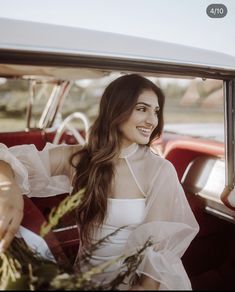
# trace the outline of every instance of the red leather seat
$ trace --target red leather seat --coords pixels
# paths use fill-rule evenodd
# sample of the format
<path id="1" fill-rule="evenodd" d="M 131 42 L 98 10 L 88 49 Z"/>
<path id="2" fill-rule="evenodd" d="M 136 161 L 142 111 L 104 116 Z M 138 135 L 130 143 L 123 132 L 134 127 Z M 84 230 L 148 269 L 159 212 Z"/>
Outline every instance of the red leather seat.
<path id="1" fill-rule="evenodd" d="M 23 226 L 28 229 L 37 234 L 40 235 L 40 230 L 41 226 L 46 220 L 43 214 L 33 202 L 30 198 L 24 196 L 24 215 L 22 223 L 22 227 Z M 64 252 L 61 246 L 59 241 L 55 235 L 51 230 L 44 238 L 50 249 L 55 258 L 60 262 L 63 261 L 63 262 L 68 261 L 67 257 Z"/>

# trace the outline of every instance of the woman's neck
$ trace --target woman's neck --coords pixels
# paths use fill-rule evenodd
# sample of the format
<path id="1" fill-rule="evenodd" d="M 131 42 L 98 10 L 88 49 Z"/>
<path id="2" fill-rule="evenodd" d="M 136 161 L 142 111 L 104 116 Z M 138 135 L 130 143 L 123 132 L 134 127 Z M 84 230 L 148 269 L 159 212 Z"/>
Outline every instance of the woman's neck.
<path id="1" fill-rule="evenodd" d="M 133 154 L 134 154 L 138 147 L 138 144 L 133 142 L 133 143 L 128 146 L 124 147 L 121 147 L 121 149 L 120 153 L 119 158 L 125 158 Z"/>

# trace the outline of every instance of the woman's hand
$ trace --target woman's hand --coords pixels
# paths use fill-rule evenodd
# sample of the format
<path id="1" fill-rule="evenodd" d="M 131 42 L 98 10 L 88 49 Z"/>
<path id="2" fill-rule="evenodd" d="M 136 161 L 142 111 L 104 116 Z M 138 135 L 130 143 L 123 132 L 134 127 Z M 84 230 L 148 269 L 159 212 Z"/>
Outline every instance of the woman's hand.
<path id="1" fill-rule="evenodd" d="M 9 166 L 1 161 L 0 174 L 0 252 L 5 251 L 8 247 L 13 239 L 19 227 L 23 217 L 23 207 L 24 205 L 23 196 L 18 186 L 15 182 L 13 173 Z"/>
<path id="2" fill-rule="evenodd" d="M 129 290 L 135 290 L 133 291 L 139 290 L 143 291 L 150 290 L 158 290 L 160 285 L 160 284 L 151 278 L 147 276 L 143 275 L 141 275 L 140 279 L 139 279 L 137 284 L 131 287 Z"/>

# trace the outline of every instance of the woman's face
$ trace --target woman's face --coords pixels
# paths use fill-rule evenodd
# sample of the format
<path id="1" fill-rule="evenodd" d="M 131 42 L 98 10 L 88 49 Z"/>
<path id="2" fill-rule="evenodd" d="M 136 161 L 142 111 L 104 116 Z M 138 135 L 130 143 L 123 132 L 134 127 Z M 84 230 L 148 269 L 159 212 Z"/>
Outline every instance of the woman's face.
<path id="1" fill-rule="evenodd" d="M 153 131 L 158 124 L 158 117 L 159 105 L 157 96 L 154 91 L 150 90 L 144 90 L 139 96 L 136 104 L 128 120 L 122 123 L 119 128 L 122 134 L 122 148 L 127 147 L 133 143 L 142 144 L 147 144 Z"/>

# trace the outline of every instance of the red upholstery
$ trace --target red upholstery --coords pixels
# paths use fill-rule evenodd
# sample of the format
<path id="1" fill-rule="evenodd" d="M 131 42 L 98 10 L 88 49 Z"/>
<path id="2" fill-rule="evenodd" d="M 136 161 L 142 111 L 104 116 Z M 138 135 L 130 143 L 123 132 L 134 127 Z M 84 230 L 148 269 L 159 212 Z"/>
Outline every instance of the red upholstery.
<path id="1" fill-rule="evenodd" d="M 225 289 L 234 290 L 235 288 L 234 278 L 235 270 L 235 254 L 234 250 L 235 234 L 235 225 L 219 218 L 206 213 L 204 208 L 205 202 L 199 196 L 185 189 L 187 198 L 194 214 L 200 226 L 200 231 L 182 257 L 182 261 L 189 276 L 191 281 L 193 290 L 221 290 Z M 163 148 L 163 156 L 167 159 L 172 162 L 176 169 L 180 182 L 189 163 L 199 156 L 207 156 L 224 157 L 224 144 L 218 142 L 194 139 L 181 136 L 168 136 L 155 142 L 155 146 Z"/>
<path id="2" fill-rule="evenodd" d="M 59 195 L 59 196 L 43 198 L 24 198 L 25 203 L 24 208 L 24 216 L 22 224 L 24 226 L 39 235 L 42 223 L 47 220 L 47 217 L 53 207 L 58 205 L 60 202 L 67 194 Z M 75 257 L 79 246 L 79 241 L 78 230 L 75 226 L 74 228 L 57 232 L 51 232 L 44 238 L 57 260 L 67 260 Z M 3 143 L 9 147 L 24 144 L 34 144 L 38 150 L 42 150 L 47 142 L 52 142 L 55 134 L 55 132 L 47 132 L 39 130 L 31 130 L 29 131 L 23 131 L 7 133 L 0 133 L 0 142 Z M 60 227 L 62 228 L 76 225 L 74 214 L 66 214 L 60 221 Z M 62 138 L 68 144 L 73 144 L 76 142 L 72 136 L 65 133 Z"/>
<path id="3" fill-rule="evenodd" d="M 225 289 L 234 290 L 235 288 L 234 278 L 235 268 L 235 254 L 234 250 L 235 236 L 235 225 L 219 218 L 208 214 L 203 210 L 202 202 L 199 200 L 198 196 L 187 194 L 192 210 L 200 226 L 200 231 L 189 247 L 186 251 L 182 258 L 182 261 L 191 281 L 193 290 L 227 290 Z"/>
<path id="4" fill-rule="evenodd" d="M 201 195 L 203 191 L 207 191 L 199 184 L 199 180 L 203 186 L 202 178 L 205 174 L 199 166 L 207 164 L 199 164 L 196 162 L 212 160 L 211 151 L 206 159 L 206 153 L 203 153 L 203 157 L 199 157 L 193 161 L 193 162 L 187 170 L 183 180 L 181 181 L 191 208 L 195 216 L 200 227 L 200 230 L 196 237 L 186 251 L 182 258 L 182 261 L 189 276 L 192 284 L 193 290 L 208 290 L 233 289 L 234 291 L 235 285 L 233 279 L 235 270 L 235 266 L 231 266 L 235 261 L 234 243 L 235 237 L 235 225 L 216 216 L 210 214 L 205 211 L 205 207 L 209 201 L 209 196 L 205 198 L 197 194 L 199 189 Z M 209 172 L 210 168 L 206 167 L 207 171 Z M 194 155 L 199 155 L 196 151 Z M 216 150 L 213 154 L 218 153 Z M 223 172 L 223 168 L 219 169 Z M 184 160 L 184 155 L 182 160 Z"/>
<path id="5" fill-rule="evenodd" d="M 79 246 L 79 234 L 76 222 L 75 210 L 71 212 L 64 215 L 60 220 L 56 227 L 56 231 L 54 233 L 59 242 L 60 245 L 67 257 L 73 262 L 77 254 Z M 40 211 L 43 216 L 47 220 L 52 208 L 58 206 L 60 203 L 68 194 L 63 194 L 51 197 L 39 198 L 31 198 L 31 200 Z"/>
<path id="6" fill-rule="evenodd" d="M 182 259 L 185 267 L 190 277 L 204 273 L 209 270 L 215 269 L 217 267 L 221 265 L 228 254 L 227 254 L 231 239 L 232 234 L 234 233 L 235 227 L 234 225 L 226 221 L 219 218 L 206 213 L 204 210 L 204 201 L 198 196 L 194 194 L 190 193 L 186 193 L 187 199 L 200 227 L 200 230 L 196 237 L 192 242 L 190 246 L 185 253 Z"/>
<path id="7" fill-rule="evenodd" d="M 23 226 L 37 234 L 40 234 L 40 230 L 41 226 L 46 220 L 42 213 L 41 212 L 36 206 L 33 202 L 32 200 L 25 196 L 24 197 L 24 217 L 22 223 Z M 67 258 L 63 250 L 60 245 L 60 243 L 56 237 L 53 232 L 49 232 L 44 238 L 50 248 L 51 251 L 55 257 L 58 261 L 67 261 Z"/>
<path id="8" fill-rule="evenodd" d="M 55 131 L 51 132 L 37 129 L 37 130 L 24 131 L 0 133 L 0 143 L 4 143 L 8 147 L 25 144 L 34 144 L 38 150 L 42 150 L 48 141 L 52 143 L 55 135 Z M 67 133 L 64 133 L 61 138 L 61 142 L 68 144 L 76 144 L 77 142 L 74 137 L 74 136 Z M 81 134 L 84 136 L 84 133 Z"/>
<path id="9" fill-rule="evenodd" d="M 190 162 L 198 156 L 210 155 L 217 156 L 224 156 L 224 146 L 222 143 L 211 141 L 207 141 L 192 139 L 183 139 L 185 140 L 179 139 L 181 140 L 168 141 L 165 146 L 164 153 L 164 157 L 168 160 L 172 162 L 176 169 L 179 179 L 181 179 L 186 168 Z"/>
<path id="10" fill-rule="evenodd" d="M 54 133 L 45 133 L 44 131 L 40 130 L 30 130 L 30 131 L 10 132 L 4 133 L 0 133 L 0 143 L 4 143 L 5 145 L 9 147 L 18 145 L 27 144 L 34 144 L 37 148 L 38 150 L 42 150 L 43 148 L 46 144 L 46 142 L 51 142 L 54 136 Z"/>

